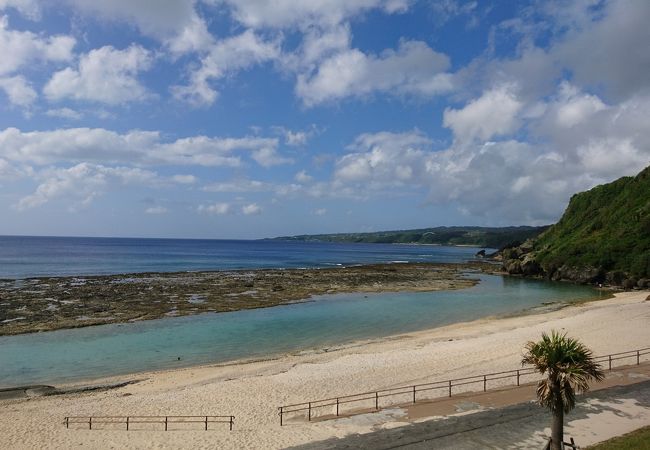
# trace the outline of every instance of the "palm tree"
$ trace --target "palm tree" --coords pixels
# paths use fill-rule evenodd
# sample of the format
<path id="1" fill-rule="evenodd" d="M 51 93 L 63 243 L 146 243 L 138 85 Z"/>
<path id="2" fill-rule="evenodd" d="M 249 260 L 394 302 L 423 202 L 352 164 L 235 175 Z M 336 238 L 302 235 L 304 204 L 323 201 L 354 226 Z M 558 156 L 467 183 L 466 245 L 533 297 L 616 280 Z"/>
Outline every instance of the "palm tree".
<path id="1" fill-rule="evenodd" d="M 594 359 L 592 351 L 576 339 L 568 337 L 553 330 L 550 335 L 543 333 L 540 341 L 536 342 L 530 341 L 525 346 L 526 351 L 522 360 L 522 365 L 529 364 L 534 366 L 545 378 L 540 381 L 537 387 L 537 395 L 540 405 L 549 408 L 552 414 L 551 433 L 551 450 L 561 450 L 563 439 L 564 414 L 572 410 L 576 403 L 576 393 L 588 392 L 590 380 L 601 381 L 605 376 L 598 363 Z"/>

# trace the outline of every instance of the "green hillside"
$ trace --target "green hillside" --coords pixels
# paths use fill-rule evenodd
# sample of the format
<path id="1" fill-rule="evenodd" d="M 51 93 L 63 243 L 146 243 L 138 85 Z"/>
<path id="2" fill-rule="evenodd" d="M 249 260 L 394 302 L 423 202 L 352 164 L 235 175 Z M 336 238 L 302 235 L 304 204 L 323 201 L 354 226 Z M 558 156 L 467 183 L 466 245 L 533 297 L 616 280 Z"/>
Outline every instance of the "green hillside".
<path id="1" fill-rule="evenodd" d="M 504 252 L 504 265 L 510 272 L 521 273 L 538 271 L 547 277 L 559 279 L 565 278 L 588 282 L 608 282 L 614 284 L 622 284 L 624 280 L 636 280 L 650 277 L 650 166 L 634 177 L 624 177 L 608 184 L 598 186 L 588 191 L 574 195 L 560 221 L 544 232 L 527 248 Z M 519 269 L 515 261 L 520 263 Z"/>
<path id="2" fill-rule="evenodd" d="M 317 241 L 322 242 L 371 243 L 433 244 L 440 245 L 467 245 L 490 248 L 500 248 L 506 245 L 520 243 L 532 237 L 539 235 L 547 227 L 535 227 L 522 226 L 518 227 L 440 227 L 410 230 L 384 231 L 380 232 L 327 234 L 311 235 L 287 236 L 275 238 L 281 240 Z"/>

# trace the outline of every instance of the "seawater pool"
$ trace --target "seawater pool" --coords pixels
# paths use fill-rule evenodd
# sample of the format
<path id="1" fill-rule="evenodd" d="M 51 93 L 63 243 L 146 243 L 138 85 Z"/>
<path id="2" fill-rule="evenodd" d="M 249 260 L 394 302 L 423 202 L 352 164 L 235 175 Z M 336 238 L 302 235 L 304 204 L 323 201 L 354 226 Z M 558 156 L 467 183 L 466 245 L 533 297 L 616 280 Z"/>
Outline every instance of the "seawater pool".
<path id="1" fill-rule="evenodd" d="M 464 290 L 411 293 L 341 294 L 314 297 L 306 302 L 268 308 L 224 313 L 213 313 L 122 324 L 115 324 L 31 334 L 0 337 L 0 387 L 40 383 L 66 383 L 115 375 L 244 359 L 266 358 L 285 353 L 319 348 L 437 327 L 497 315 L 521 314 L 551 302 L 563 303 L 580 301 L 596 297 L 597 291 L 589 287 L 562 283 L 476 274 L 481 283 Z"/>

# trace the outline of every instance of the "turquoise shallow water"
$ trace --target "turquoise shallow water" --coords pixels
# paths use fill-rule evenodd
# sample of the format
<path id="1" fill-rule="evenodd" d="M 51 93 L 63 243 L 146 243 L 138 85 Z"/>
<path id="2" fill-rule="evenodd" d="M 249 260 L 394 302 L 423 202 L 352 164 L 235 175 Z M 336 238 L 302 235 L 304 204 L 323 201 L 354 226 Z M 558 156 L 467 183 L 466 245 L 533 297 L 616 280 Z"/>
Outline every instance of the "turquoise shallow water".
<path id="1" fill-rule="evenodd" d="M 324 347 L 435 327 L 489 316 L 520 313 L 542 306 L 547 302 L 572 302 L 595 297 L 596 291 L 589 287 L 558 283 L 480 275 L 481 281 L 476 287 L 463 290 L 420 293 L 346 294 L 316 297 L 308 302 L 262 309 L 164 319 L 135 323 L 109 325 L 16 336 L 0 337 L 0 387 L 34 383 L 61 383 L 136 372 L 252 358 L 263 358 L 283 353 Z"/>

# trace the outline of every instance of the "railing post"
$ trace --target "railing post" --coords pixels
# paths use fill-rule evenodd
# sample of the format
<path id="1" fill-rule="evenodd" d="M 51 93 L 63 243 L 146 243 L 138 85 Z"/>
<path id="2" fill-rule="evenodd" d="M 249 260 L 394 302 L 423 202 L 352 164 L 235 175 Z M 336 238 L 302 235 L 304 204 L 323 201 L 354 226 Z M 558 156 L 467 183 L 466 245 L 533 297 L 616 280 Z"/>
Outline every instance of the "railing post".
<path id="1" fill-rule="evenodd" d="M 449 393 L 449 397 L 453 396 L 452 395 L 452 382 L 453 381 L 449 380 L 448 385 Z"/>
<path id="2" fill-rule="evenodd" d="M 378 401 L 378 392 L 375 392 L 375 409 L 378 410 L 379 410 Z"/>
<path id="3" fill-rule="evenodd" d="M 415 405 L 416 401 L 416 386 L 413 386 L 413 402 Z"/>
<path id="4" fill-rule="evenodd" d="M 336 401 L 336 415 L 338 418 L 339 414 L 339 398 L 337 398 Z"/>
<path id="5" fill-rule="evenodd" d="M 608 355 L 609 365 L 609 369 L 611 372 L 612 366 L 612 359 L 611 355 Z"/>
<path id="6" fill-rule="evenodd" d="M 230 416 L 230 431 L 234 430 L 233 429 L 234 420 L 234 416 Z"/>
<path id="7" fill-rule="evenodd" d="M 282 405 L 279 409 L 280 422 L 280 426 L 283 426 L 283 409 Z"/>
<path id="8" fill-rule="evenodd" d="M 486 392 L 487 380 L 486 375 L 483 376 L 484 392 Z"/>
<path id="9" fill-rule="evenodd" d="M 66 428 L 69 428 L 69 417 L 65 417 Z"/>
<path id="10" fill-rule="evenodd" d="M 311 402 L 309 402 L 308 405 L 308 420 L 311 421 Z"/>
<path id="11" fill-rule="evenodd" d="M 207 431 L 208 427 L 208 416 L 205 416 L 205 431 Z"/>
<path id="12" fill-rule="evenodd" d="M 165 427 L 165 431 L 168 431 L 168 416 L 165 416 L 165 423 L 164 421 Z"/>
<path id="13" fill-rule="evenodd" d="M 641 364 L 640 363 L 640 352 L 638 349 L 636 352 L 637 361 L 637 365 Z"/>
<path id="14" fill-rule="evenodd" d="M 517 385 L 519 388 L 520 384 L 520 373 L 519 369 L 516 370 L 517 378 Z"/>
<path id="15" fill-rule="evenodd" d="M 127 416 L 126 419 L 126 429 L 128 432 L 129 428 L 129 416 Z"/>

